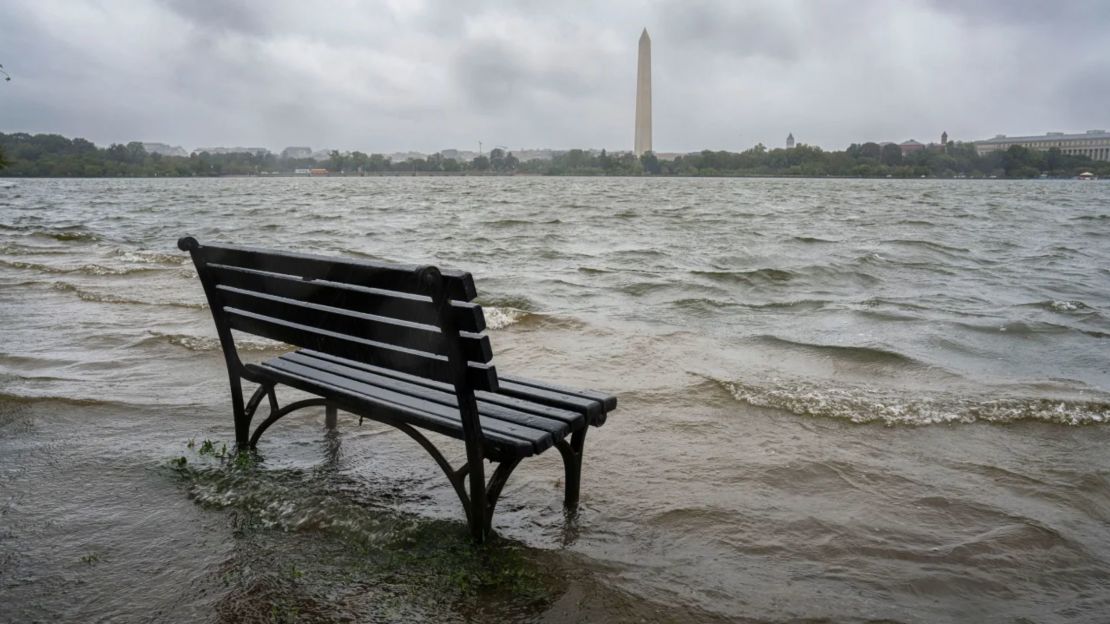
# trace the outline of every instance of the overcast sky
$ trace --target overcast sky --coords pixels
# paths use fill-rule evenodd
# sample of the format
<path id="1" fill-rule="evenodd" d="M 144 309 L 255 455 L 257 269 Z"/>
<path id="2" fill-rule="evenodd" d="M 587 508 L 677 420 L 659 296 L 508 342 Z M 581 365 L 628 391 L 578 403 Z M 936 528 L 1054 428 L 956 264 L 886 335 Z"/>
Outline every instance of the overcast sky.
<path id="1" fill-rule="evenodd" d="M 687 0 L 668 2 L 480 2 L 247 0 L 5 0 L 0 3 L 0 60 L 13 79 L 0 84 L 0 131 L 56 132 L 97 142 L 158 141 L 185 146 L 262 146 L 277 150 L 290 145 L 382 152 L 484 147 L 632 148 L 637 38 L 645 26 L 653 41 L 654 147 L 659 152 L 780 146 L 791 131 L 799 141 L 833 149 L 868 140 L 937 140 L 942 130 L 960 140 L 1110 127 L 1110 0 L 834 0 Z"/>

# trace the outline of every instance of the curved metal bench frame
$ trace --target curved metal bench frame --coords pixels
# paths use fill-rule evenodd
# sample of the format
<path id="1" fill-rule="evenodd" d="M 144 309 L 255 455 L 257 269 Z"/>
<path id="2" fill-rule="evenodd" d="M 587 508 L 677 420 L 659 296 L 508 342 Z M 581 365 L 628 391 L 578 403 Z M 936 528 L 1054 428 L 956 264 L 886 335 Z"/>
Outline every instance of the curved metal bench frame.
<path id="1" fill-rule="evenodd" d="M 327 427 L 332 428 L 336 426 L 336 405 L 323 398 L 314 398 L 297 401 L 281 407 L 276 395 L 276 383 L 262 381 L 245 405 L 241 418 L 236 418 L 237 426 L 242 419 L 248 429 L 264 397 L 269 399 L 270 412 L 264 420 L 256 426 L 249 438 L 248 449 L 254 450 L 263 433 L 281 418 L 297 410 L 310 407 L 325 407 Z M 477 501 L 467 492 L 466 483 L 470 468 L 469 461 L 456 469 L 429 439 L 412 426 L 402 422 L 376 418 L 372 420 L 392 426 L 416 441 L 433 459 L 448 479 L 462 504 L 470 526 L 474 526 L 473 507 L 482 503 L 480 497 Z M 570 443 L 561 438 L 556 444 L 564 463 L 565 478 L 564 487 L 564 506 L 572 511 L 577 505 L 580 488 L 581 466 L 585 437 L 588 427 L 584 427 L 579 431 L 572 433 Z M 523 458 L 515 457 L 497 462 L 494 472 L 482 489 L 485 502 L 481 519 L 484 524 L 484 533 L 491 532 L 493 513 L 506 482 Z"/>

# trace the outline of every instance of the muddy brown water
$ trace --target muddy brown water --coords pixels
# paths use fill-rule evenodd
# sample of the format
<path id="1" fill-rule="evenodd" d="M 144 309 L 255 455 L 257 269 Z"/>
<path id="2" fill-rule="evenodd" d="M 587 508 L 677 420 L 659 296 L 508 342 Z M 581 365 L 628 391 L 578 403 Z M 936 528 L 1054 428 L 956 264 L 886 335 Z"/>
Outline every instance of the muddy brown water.
<path id="1" fill-rule="evenodd" d="M 1040 182 L 469 178 L 284 179 L 14 180 L 0 195 L 0 621 L 203 621 L 838 622 L 1104 622 L 1110 616 L 1110 184 Z M 324 433 L 322 412 L 308 410 L 285 418 L 262 438 L 259 463 L 240 467 L 219 456 L 233 438 L 224 366 L 195 272 L 173 243 L 184 233 L 201 239 L 464 268 L 475 274 L 499 370 L 617 393 L 620 409 L 588 436 L 580 510 L 569 517 L 561 508 L 561 465 L 556 453 L 525 462 L 511 477 L 494 522 L 500 539 L 484 549 L 469 545 L 458 501 L 436 466 L 411 439 L 386 427 L 341 416 L 338 432 Z M 260 359 L 277 354 L 273 345 L 254 340 L 247 353 Z M 452 458 L 462 456 L 457 444 L 441 439 Z"/>

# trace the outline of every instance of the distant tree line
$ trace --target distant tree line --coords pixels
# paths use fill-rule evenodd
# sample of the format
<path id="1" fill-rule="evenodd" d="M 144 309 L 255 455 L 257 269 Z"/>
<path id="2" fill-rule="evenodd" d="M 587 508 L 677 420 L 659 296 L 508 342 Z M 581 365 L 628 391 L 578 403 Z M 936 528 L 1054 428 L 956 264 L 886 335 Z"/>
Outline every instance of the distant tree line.
<path id="1" fill-rule="evenodd" d="M 1085 171 L 1110 178 L 1110 163 L 1093 161 L 1085 156 L 1063 154 L 1057 147 L 1045 152 L 1015 146 L 979 157 L 972 143 L 952 142 L 944 146 L 933 146 L 903 155 L 898 145 L 873 143 L 853 144 L 843 151 L 827 151 L 806 144 L 789 149 L 768 149 L 761 144 L 743 152 L 703 151 L 665 160 L 650 152 L 638 157 L 628 152 L 612 153 L 572 149 L 551 159 L 522 161 L 500 148 L 466 161 L 446 158 L 439 154 L 395 162 L 381 154 L 332 151 L 326 160 L 283 158 L 271 153 L 192 154 L 187 157 L 148 153 L 139 141 L 101 148 L 82 138 L 71 139 L 55 134 L 0 133 L 0 175 L 39 177 L 162 177 L 288 174 L 304 169 L 323 168 L 334 174 L 509 174 L 629 176 L 648 175 L 681 176 L 933 177 L 971 177 L 1027 178 L 1040 176 L 1069 177 Z"/>

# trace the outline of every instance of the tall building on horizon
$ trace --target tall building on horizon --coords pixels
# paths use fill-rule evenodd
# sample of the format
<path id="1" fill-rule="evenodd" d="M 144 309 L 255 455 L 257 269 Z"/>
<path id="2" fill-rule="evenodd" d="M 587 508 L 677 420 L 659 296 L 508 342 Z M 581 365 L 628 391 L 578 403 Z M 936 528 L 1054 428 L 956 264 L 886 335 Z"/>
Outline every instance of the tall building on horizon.
<path id="1" fill-rule="evenodd" d="M 795 147 L 795 139 L 792 133 L 789 133 L 786 142 L 786 148 L 791 149 Z"/>
<path id="2" fill-rule="evenodd" d="M 651 88 L 651 41 L 645 27 L 639 40 L 638 53 L 637 85 L 636 98 L 634 152 L 637 157 L 652 150 L 652 111 Z"/>

